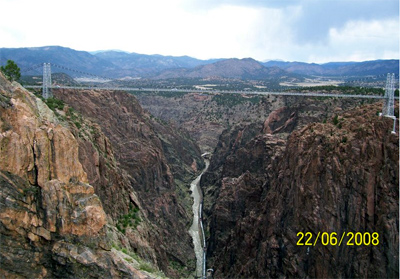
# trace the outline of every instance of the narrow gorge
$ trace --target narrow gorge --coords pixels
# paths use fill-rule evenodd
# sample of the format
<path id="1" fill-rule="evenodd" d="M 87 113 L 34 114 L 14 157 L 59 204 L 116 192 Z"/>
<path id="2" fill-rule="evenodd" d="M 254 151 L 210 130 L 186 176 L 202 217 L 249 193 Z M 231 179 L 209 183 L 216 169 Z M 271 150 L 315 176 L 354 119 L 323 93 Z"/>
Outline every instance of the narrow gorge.
<path id="1" fill-rule="evenodd" d="M 200 183 L 204 196 L 204 222 L 207 239 L 207 268 L 213 268 L 216 278 L 381 278 L 395 278 L 399 276 L 398 251 L 399 138 L 397 121 L 395 134 L 391 133 L 394 120 L 377 115 L 382 109 L 382 103 L 334 98 L 279 97 L 267 96 L 255 102 L 251 98 L 192 94 L 180 96 L 137 96 L 142 105 L 156 116 L 186 128 L 200 143 L 203 149 L 214 151 L 209 167 L 202 177 Z M 298 246 L 298 232 L 311 232 L 315 235 L 350 232 L 365 235 L 379 234 L 380 245 L 337 246 L 333 245 Z M 395 115 L 399 113 L 396 104 Z"/>
<path id="2" fill-rule="evenodd" d="M 213 269 L 215 278 L 399 278 L 399 187 L 399 132 L 391 133 L 394 120 L 377 115 L 382 108 L 381 102 L 330 98 L 224 95 L 191 93 L 171 96 L 131 94 L 112 90 L 80 90 L 53 88 L 54 99 L 45 101 L 15 82 L 11 83 L 0 73 L 0 275 L 6 278 L 195 278 L 202 274 L 206 255 L 206 269 Z M 379 234 L 378 245 L 299 245 L 298 232 L 315 234 L 352 232 Z M 395 115 L 400 113 L 396 104 Z"/>

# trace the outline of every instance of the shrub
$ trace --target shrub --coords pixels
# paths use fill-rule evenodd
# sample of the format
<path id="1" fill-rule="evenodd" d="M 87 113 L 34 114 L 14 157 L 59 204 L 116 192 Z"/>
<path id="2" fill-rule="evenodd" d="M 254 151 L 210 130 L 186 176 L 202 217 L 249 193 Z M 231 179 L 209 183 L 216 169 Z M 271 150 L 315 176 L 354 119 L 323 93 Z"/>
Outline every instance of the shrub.
<path id="1" fill-rule="evenodd" d="M 151 264 L 146 262 L 144 262 L 140 264 L 139 267 L 140 270 L 146 271 L 150 273 L 156 272 L 155 271 L 155 270 Z"/>
<path id="2" fill-rule="evenodd" d="M 54 111 L 56 109 L 63 110 L 64 108 L 64 102 L 61 100 L 54 98 L 49 98 L 46 100 L 45 101 L 49 108 L 53 110 Z"/>
<path id="3" fill-rule="evenodd" d="M 76 121 L 74 123 L 77 128 L 80 129 L 81 129 L 81 125 L 82 126 L 80 122 Z"/>
<path id="4" fill-rule="evenodd" d="M 339 115 L 335 115 L 335 117 L 333 119 L 333 123 L 335 126 L 339 123 L 338 116 Z"/>

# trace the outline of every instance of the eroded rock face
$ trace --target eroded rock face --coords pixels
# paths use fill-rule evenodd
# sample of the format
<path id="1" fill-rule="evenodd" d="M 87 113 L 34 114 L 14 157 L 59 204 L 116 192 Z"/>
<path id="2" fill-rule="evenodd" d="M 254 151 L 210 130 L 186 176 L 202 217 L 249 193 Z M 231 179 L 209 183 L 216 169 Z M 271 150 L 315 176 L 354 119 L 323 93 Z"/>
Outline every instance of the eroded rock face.
<path id="1" fill-rule="evenodd" d="M 16 84 L 10 84 L 0 73 L 0 240 L 0 273 L 7 278 L 72 278 L 89 276 L 107 278 L 144 278 L 142 274 L 122 261 L 118 256 L 110 252 L 111 248 L 106 238 L 106 216 L 101 201 L 88 181 L 87 175 L 79 161 L 79 145 L 71 130 L 60 124 L 53 112 L 39 99 Z"/>
<path id="2" fill-rule="evenodd" d="M 309 277 L 316 278 L 399 278 L 398 253 L 398 209 L 399 161 L 398 134 L 391 133 L 393 123 L 391 119 L 379 117 L 374 114 L 382 107 L 378 104 L 365 106 L 342 114 L 336 119 L 330 119 L 325 123 L 314 123 L 292 133 L 286 142 L 277 135 L 259 134 L 239 148 L 230 148 L 221 153 L 217 151 L 219 160 L 214 160 L 202 182 L 206 198 L 213 201 L 206 206 L 209 233 L 208 260 L 217 277 L 266 278 L 270 277 L 297 278 Z M 314 246 L 298 246 L 298 232 L 312 232 L 315 239 L 318 232 L 335 232 L 340 236 L 344 232 L 379 233 L 379 245 L 342 246 L 322 245 L 320 241 Z M 266 125 L 263 132 L 271 132 Z M 225 146 L 221 140 L 220 151 Z M 345 244 L 350 239 L 346 235 Z M 272 118 L 265 123 L 271 123 Z"/>
<path id="3" fill-rule="evenodd" d="M 88 174 L 88 181 L 94 185 L 96 193 L 100 196 L 106 212 L 115 225 L 129 214 L 131 206 L 140 209 L 141 224 L 126 228 L 123 242 L 142 257 L 154 263 L 169 276 L 182 278 L 195 269 L 195 258 L 192 241 L 187 229 L 192 221 L 191 206 L 192 202 L 188 187 L 195 174 L 193 167 L 194 163 L 199 169 L 203 168 L 200 150 L 185 133 L 164 125 L 156 120 L 142 109 L 133 95 L 124 92 L 104 91 L 78 91 L 56 90 L 53 94 L 91 121 L 91 133 L 82 136 L 85 122 L 80 130 L 75 131 L 79 140 L 79 160 Z M 181 273 L 176 272 L 176 268 L 181 269 Z"/>
<path id="4" fill-rule="evenodd" d="M 276 110 L 275 110 L 269 115 L 267 119 L 264 123 L 263 133 L 270 134 L 282 132 L 292 132 L 294 129 L 296 125 L 296 112 L 293 110 L 291 110 L 287 107 L 282 107 Z"/>
<path id="5" fill-rule="evenodd" d="M 43 187 L 46 181 L 53 179 L 57 179 L 63 182 L 67 183 L 72 176 L 83 182 L 87 182 L 86 172 L 85 174 L 80 163 L 75 161 L 78 154 L 78 145 L 72 133 L 66 128 L 60 125 L 52 112 L 41 100 L 28 95 L 23 89 L 17 88 L 9 102 L 9 109 L 2 112 L 2 126 L 6 128 L 2 133 L 1 142 L 2 151 L 0 161 L 0 168 L 4 170 L 29 179 L 31 183 Z"/>
<path id="6" fill-rule="evenodd" d="M 154 116 L 169 122 L 173 122 L 179 127 L 186 129 L 199 145 L 203 152 L 213 153 L 218 143 L 220 135 L 226 130 L 230 130 L 236 126 L 265 123 L 265 133 L 278 134 L 285 137 L 294 130 L 312 122 L 322 121 L 331 117 L 333 113 L 351 108 L 363 103 L 363 100 L 340 98 L 316 98 L 268 95 L 264 96 L 249 96 L 237 94 L 211 94 L 191 93 L 185 94 L 179 93 L 170 95 L 147 92 L 143 94 L 138 93 L 137 97 L 143 107 L 151 112 Z"/>

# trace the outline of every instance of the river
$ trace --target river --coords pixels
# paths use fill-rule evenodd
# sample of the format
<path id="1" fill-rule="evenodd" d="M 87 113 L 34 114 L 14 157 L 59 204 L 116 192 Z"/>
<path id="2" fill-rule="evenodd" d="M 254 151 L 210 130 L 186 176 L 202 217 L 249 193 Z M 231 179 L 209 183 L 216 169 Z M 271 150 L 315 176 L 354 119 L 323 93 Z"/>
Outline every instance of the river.
<path id="1" fill-rule="evenodd" d="M 209 165 L 209 160 L 205 159 L 206 166 L 201 173 L 196 179 L 192 181 L 190 189 L 192 192 L 191 196 L 193 197 L 194 201 L 192 208 L 194 217 L 192 225 L 189 232 L 193 239 L 195 255 L 196 255 L 196 276 L 201 276 L 203 267 L 203 251 L 204 243 L 202 243 L 202 239 L 201 235 L 205 233 L 202 229 L 202 222 L 199 218 L 199 208 L 202 201 L 202 192 L 200 188 L 200 180 L 202 176 L 207 169 Z"/>

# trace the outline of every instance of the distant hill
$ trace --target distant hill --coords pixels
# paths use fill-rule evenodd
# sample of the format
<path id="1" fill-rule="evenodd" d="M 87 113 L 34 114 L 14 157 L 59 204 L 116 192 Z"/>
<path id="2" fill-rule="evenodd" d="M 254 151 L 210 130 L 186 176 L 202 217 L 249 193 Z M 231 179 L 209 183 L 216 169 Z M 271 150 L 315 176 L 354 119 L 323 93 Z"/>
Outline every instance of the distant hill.
<path id="1" fill-rule="evenodd" d="M 153 73 L 162 70 L 174 68 L 192 68 L 197 66 L 202 65 L 213 63 L 218 61 L 221 59 L 201 60 L 187 56 L 181 56 L 177 57 L 173 56 L 151 55 L 140 54 L 136 53 L 130 53 L 118 51 L 104 51 L 102 52 L 97 52 L 95 56 L 110 62 L 122 69 L 140 69 L 145 70 L 150 73 Z"/>
<path id="2" fill-rule="evenodd" d="M 399 73 L 399 60 L 373 60 L 375 61 L 355 62 L 333 62 L 322 64 L 295 62 L 269 61 L 261 64 L 267 67 L 275 66 L 285 70 L 291 73 L 295 73 L 305 75 L 334 76 L 355 76 L 380 75 L 388 73 Z"/>
<path id="3" fill-rule="evenodd" d="M 102 59 L 84 51 L 79 51 L 68 48 L 57 46 L 48 46 L 46 47 L 22 48 L 0 48 L 0 55 L 1 63 L 4 64 L 7 59 L 13 60 L 18 64 L 22 71 L 35 65 L 47 62 L 86 72 L 100 75 L 115 67 L 111 62 Z"/>
<path id="4" fill-rule="evenodd" d="M 251 58 L 240 59 L 232 58 L 205 65 L 199 66 L 192 69 L 176 69 L 164 71 L 156 77 L 160 79 L 171 78 L 176 78 L 180 77 L 191 78 L 219 77 L 226 78 L 251 79 L 274 79 L 291 76 L 295 77 L 296 75 L 287 72 L 277 67 L 266 67 L 257 61 Z"/>
<path id="5" fill-rule="evenodd" d="M 163 78 L 200 77 L 208 77 L 212 76 L 225 78 L 258 79 L 271 78 L 275 79 L 296 78 L 313 75 L 322 76 L 357 76 L 380 75 L 390 72 L 399 73 L 399 60 L 381 60 L 361 62 L 334 62 L 323 64 L 316 64 L 312 63 L 272 61 L 261 63 L 251 58 L 241 59 L 220 59 L 202 60 L 186 56 L 178 56 L 146 55 L 115 50 L 109 51 L 98 51 L 90 53 L 85 51 L 79 51 L 69 48 L 58 46 L 46 46 L 44 47 L 18 48 L 0 48 L 0 64 L 4 65 L 7 59 L 12 59 L 18 64 L 23 74 L 36 74 L 31 72 L 27 73 L 23 71 L 35 65 L 47 62 L 73 69 L 78 72 L 72 73 L 67 71 L 67 75 L 79 76 L 79 71 L 114 78 L 128 77 Z M 52 72 L 62 72 L 56 68 L 52 68 Z"/>
<path id="6" fill-rule="evenodd" d="M 90 53 L 85 51 L 79 51 L 64 47 L 56 46 L 47 46 L 45 47 L 23 48 L 0 48 L 0 63 L 4 65 L 7 59 L 12 59 L 19 65 L 22 71 L 35 65 L 47 62 L 70 68 L 79 71 L 116 78 L 118 77 L 131 76 L 150 77 L 156 75 L 162 70 L 174 68 L 190 68 L 201 65 L 218 61 L 218 59 L 208 60 L 201 60 L 185 56 L 180 57 L 156 55 L 148 55 L 118 51 L 102 51 Z M 55 73 L 58 70 L 54 69 Z"/>

